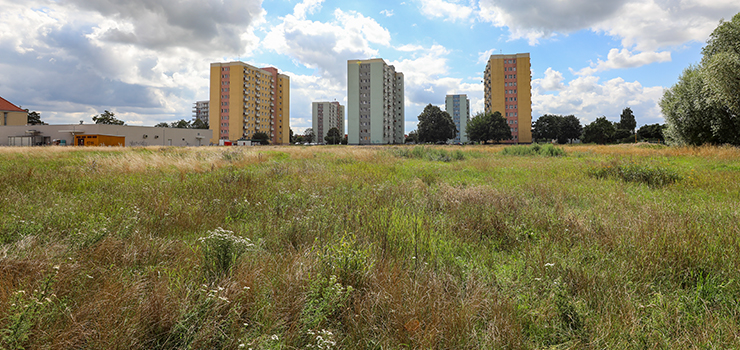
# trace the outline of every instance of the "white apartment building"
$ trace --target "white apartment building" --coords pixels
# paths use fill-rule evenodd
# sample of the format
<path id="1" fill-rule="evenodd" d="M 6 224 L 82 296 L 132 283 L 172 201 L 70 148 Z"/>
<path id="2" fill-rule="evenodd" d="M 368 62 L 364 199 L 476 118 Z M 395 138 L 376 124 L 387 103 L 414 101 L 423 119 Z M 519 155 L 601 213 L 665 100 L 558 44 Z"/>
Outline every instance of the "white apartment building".
<path id="1" fill-rule="evenodd" d="M 468 142 L 468 137 L 466 131 L 467 124 L 470 119 L 470 102 L 466 94 L 459 94 L 457 95 L 446 95 L 445 106 L 446 111 L 453 119 L 457 132 L 457 136 L 451 141 L 455 143 L 464 143 Z"/>
<path id="2" fill-rule="evenodd" d="M 206 124 L 209 124 L 209 101 L 207 100 L 205 101 L 198 101 L 194 103 L 193 110 L 193 121 L 198 119 L 202 121 Z"/>
<path id="3" fill-rule="evenodd" d="M 364 60 L 348 60 L 347 65 L 347 89 L 348 93 L 347 108 L 348 144 L 355 145 L 384 144 L 404 143 L 405 116 L 404 99 L 404 75 L 400 72 L 396 72 L 394 66 L 386 64 L 384 60 L 379 58 Z"/>
<path id="4" fill-rule="evenodd" d="M 335 101 L 333 102 L 312 102 L 312 128 L 317 138 L 316 142 L 320 143 L 324 142 L 324 138 L 330 129 L 335 127 L 340 131 L 340 135 L 343 137 L 345 133 L 344 125 L 345 109 L 340 103 Z"/>

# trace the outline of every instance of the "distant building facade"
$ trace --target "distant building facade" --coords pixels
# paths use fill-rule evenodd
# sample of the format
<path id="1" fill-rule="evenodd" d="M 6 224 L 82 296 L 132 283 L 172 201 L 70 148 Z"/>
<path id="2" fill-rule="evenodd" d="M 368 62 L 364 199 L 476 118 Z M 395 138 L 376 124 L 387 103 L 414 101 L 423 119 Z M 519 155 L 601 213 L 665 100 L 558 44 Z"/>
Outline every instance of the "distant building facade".
<path id="1" fill-rule="evenodd" d="M 457 131 L 456 137 L 453 140 L 454 143 L 464 143 L 468 142 L 468 137 L 466 131 L 467 124 L 470 119 L 470 102 L 466 94 L 460 94 L 456 95 L 447 95 L 445 102 L 445 110 L 452 118 L 455 124 Z"/>
<path id="2" fill-rule="evenodd" d="M 330 129 L 336 127 L 342 136 L 345 134 L 344 126 L 345 110 L 344 106 L 335 101 L 336 102 L 312 102 L 312 128 L 317 138 L 316 142 L 320 143 L 324 142 L 324 138 Z"/>
<path id="3" fill-rule="evenodd" d="M 27 124 L 28 120 L 28 111 L 24 110 L 1 97 L 0 98 L 0 126 L 22 126 Z"/>
<path id="4" fill-rule="evenodd" d="M 209 101 L 198 101 L 194 103 L 193 110 L 193 120 L 200 120 L 206 124 L 209 124 Z"/>
<path id="5" fill-rule="evenodd" d="M 206 129 L 192 129 L 137 126 L 98 124 L 71 124 L 69 125 L 34 125 L 12 126 L 0 126 L 0 146 L 30 146 L 53 145 L 81 146 L 208 146 L 213 136 L 213 131 Z"/>
<path id="6" fill-rule="evenodd" d="M 498 111 L 505 117 L 511 129 L 513 138 L 507 142 L 516 143 L 532 143 L 531 126 L 532 113 L 531 102 L 531 89 L 530 56 L 528 52 L 508 55 L 491 55 L 484 71 L 484 86 L 485 112 L 492 112 Z"/>
<path id="7" fill-rule="evenodd" d="M 348 60 L 347 65 L 347 132 L 349 144 L 358 145 L 404 143 L 405 116 L 404 99 L 404 78 L 403 73 L 395 71 L 395 66 L 387 65 L 383 59 L 369 59 L 367 60 Z"/>
<path id="8" fill-rule="evenodd" d="M 258 68 L 245 63 L 236 61 L 223 63 L 212 63 L 210 77 L 209 124 L 210 129 L 214 131 L 213 143 L 217 143 L 221 140 L 235 142 L 241 139 L 251 139 L 257 131 L 266 133 L 273 144 L 289 144 L 290 140 L 289 112 L 290 96 L 290 80 L 288 76 L 280 73 L 275 67 Z"/>

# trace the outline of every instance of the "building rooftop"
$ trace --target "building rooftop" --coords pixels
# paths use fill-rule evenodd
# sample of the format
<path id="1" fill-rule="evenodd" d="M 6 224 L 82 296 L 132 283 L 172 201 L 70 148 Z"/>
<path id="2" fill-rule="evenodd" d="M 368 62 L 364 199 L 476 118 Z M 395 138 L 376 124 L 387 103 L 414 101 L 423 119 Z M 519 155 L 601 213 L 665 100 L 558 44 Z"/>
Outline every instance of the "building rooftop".
<path id="1" fill-rule="evenodd" d="M 13 104 L 1 97 L 0 98 L 0 111 L 21 112 L 26 112 L 26 111 Z"/>

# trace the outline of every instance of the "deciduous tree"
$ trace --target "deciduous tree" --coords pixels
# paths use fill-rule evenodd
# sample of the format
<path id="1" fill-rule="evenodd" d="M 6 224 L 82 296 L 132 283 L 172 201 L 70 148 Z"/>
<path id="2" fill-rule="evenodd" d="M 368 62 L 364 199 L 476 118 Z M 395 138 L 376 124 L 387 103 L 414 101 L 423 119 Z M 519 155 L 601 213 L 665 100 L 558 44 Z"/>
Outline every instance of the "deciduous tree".
<path id="1" fill-rule="evenodd" d="M 608 121 L 604 116 L 598 118 L 593 122 L 587 125 L 583 129 L 582 141 L 585 143 L 591 143 L 604 144 L 613 142 L 614 132 L 615 134 L 615 128 L 612 122 Z"/>
<path id="2" fill-rule="evenodd" d="M 339 144 L 342 140 L 342 136 L 340 132 L 337 127 L 333 127 L 327 131 L 327 135 L 323 138 L 327 144 L 334 145 Z"/>
<path id="3" fill-rule="evenodd" d="M 124 121 L 120 120 L 116 118 L 115 117 L 114 113 L 110 112 L 106 109 L 104 112 L 98 115 L 92 117 L 92 120 L 97 124 L 120 125 L 124 125 Z"/>
<path id="4" fill-rule="evenodd" d="M 478 113 L 469 121 L 466 127 L 466 132 L 470 140 L 486 143 L 490 141 L 498 142 L 504 140 L 509 140 L 512 138 L 511 129 L 500 112 L 497 111 L 493 113 Z"/>
<path id="5" fill-rule="evenodd" d="M 47 125 L 47 124 L 40 120 L 40 113 L 39 113 L 35 111 L 28 113 L 27 122 L 28 125 Z"/>
<path id="6" fill-rule="evenodd" d="M 439 107 L 428 104 L 423 111 L 418 117 L 419 122 L 417 126 L 419 141 L 422 142 L 431 142 L 446 141 L 455 138 L 457 131 L 454 123 L 450 115 L 446 112 L 441 110 Z"/>

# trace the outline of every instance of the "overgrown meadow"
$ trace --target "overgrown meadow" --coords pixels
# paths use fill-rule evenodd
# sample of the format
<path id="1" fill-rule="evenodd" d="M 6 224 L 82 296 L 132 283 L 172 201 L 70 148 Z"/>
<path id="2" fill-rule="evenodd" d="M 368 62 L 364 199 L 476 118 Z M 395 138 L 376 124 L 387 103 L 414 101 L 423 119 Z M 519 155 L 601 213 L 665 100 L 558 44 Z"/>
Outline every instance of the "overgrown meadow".
<path id="1" fill-rule="evenodd" d="M 63 148 L 0 148 L 0 349 L 347 349 L 738 348 L 740 343 L 740 148 L 679 148 L 645 145 L 548 147 L 538 146 L 343 147 Z"/>

